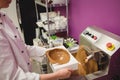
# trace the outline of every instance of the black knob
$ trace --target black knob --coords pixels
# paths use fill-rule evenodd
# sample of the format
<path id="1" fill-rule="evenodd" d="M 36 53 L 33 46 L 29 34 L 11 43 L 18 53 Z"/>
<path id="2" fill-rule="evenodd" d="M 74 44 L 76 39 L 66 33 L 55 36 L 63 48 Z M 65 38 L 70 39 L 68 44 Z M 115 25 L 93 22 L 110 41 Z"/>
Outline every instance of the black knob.
<path id="1" fill-rule="evenodd" d="M 88 31 L 84 31 L 83 34 L 86 35 L 90 33 Z"/>

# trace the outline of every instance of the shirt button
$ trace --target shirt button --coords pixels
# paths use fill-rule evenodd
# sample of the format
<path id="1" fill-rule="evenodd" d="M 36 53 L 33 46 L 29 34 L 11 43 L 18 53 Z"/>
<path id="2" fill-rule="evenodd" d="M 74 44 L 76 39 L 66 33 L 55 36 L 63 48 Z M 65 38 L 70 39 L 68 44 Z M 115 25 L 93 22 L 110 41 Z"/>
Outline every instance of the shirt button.
<path id="1" fill-rule="evenodd" d="M 24 53 L 24 51 L 21 51 L 21 53 Z"/>
<path id="2" fill-rule="evenodd" d="M 16 34 L 14 37 L 17 38 Z"/>
<path id="3" fill-rule="evenodd" d="M 30 63 L 26 63 L 29 65 L 30 65 Z"/>
<path id="4" fill-rule="evenodd" d="M 15 28 L 18 29 L 18 27 Z"/>
<path id="5" fill-rule="evenodd" d="M 1 26 L 2 24 L 2 22 L 0 22 Z"/>

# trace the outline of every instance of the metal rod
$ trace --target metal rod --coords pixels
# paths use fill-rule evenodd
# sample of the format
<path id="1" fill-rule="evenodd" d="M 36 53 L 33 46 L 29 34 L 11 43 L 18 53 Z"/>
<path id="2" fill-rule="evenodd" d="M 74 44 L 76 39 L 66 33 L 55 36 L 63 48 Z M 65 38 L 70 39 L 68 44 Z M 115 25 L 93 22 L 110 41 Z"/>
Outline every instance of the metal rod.
<path id="1" fill-rule="evenodd" d="M 68 0 L 66 0 L 66 12 L 67 24 L 67 37 L 69 37 L 69 33 L 68 22 L 68 17 L 69 19 L 68 14 Z"/>
<path id="2" fill-rule="evenodd" d="M 35 9 L 36 13 L 37 21 L 39 20 L 38 15 L 38 10 L 36 0 L 35 2 Z"/>
<path id="3" fill-rule="evenodd" d="M 48 0 L 46 0 L 46 9 L 47 19 L 48 27 L 48 31 L 49 41 L 48 39 L 49 46 L 49 48 L 51 44 L 50 41 L 50 26 L 49 21 L 49 17 L 48 4 Z"/>

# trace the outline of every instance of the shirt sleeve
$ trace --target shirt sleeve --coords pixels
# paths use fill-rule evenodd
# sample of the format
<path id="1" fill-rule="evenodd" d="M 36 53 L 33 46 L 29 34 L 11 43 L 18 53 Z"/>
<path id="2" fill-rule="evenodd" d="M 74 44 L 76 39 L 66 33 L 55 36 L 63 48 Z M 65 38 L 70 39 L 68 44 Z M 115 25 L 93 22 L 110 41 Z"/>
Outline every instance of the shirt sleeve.
<path id="1" fill-rule="evenodd" d="M 42 59 L 41 59 L 45 54 L 47 50 L 46 48 L 37 46 L 32 46 L 26 45 L 27 49 L 29 54 L 27 54 L 31 57 L 30 58 L 39 62 L 41 62 Z"/>
<path id="2" fill-rule="evenodd" d="M 19 66 L 17 70 L 17 71 L 13 79 L 14 80 L 40 80 L 40 75 L 36 73 L 32 72 L 31 74 L 31 72 L 27 72 L 25 73 Z"/>
<path id="3" fill-rule="evenodd" d="M 26 45 L 28 52 L 30 56 L 31 57 L 35 57 L 44 55 L 47 49 L 43 47 L 35 46 Z"/>

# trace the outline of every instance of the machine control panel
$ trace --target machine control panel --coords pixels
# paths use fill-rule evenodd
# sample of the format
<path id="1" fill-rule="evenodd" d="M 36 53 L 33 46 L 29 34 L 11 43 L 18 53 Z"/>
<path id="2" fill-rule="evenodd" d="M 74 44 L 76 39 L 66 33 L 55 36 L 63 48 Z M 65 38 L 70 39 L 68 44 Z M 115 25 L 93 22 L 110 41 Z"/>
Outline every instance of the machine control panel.
<path id="1" fill-rule="evenodd" d="M 93 43 L 100 39 L 100 38 L 102 34 L 90 29 L 91 28 L 88 28 L 84 31 L 83 32 L 81 35 L 85 37 L 87 40 L 88 38 L 90 42 L 91 41 Z"/>
<path id="2" fill-rule="evenodd" d="M 88 31 L 84 31 L 86 32 L 83 32 L 83 34 L 93 39 L 93 40 L 97 40 L 97 36 L 96 36 Z"/>
<path id="3" fill-rule="evenodd" d="M 114 36 L 112 36 L 112 37 L 107 35 L 108 34 L 110 34 L 106 32 L 108 31 L 103 30 L 99 30 L 99 27 L 98 29 L 94 29 L 94 28 L 89 27 L 85 29 L 81 35 L 83 37 L 88 41 L 90 42 L 97 47 L 108 54 L 108 55 L 112 56 L 115 52 L 116 51 L 120 48 L 120 42 L 114 38 Z"/>
<path id="4" fill-rule="evenodd" d="M 103 34 L 100 39 L 100 40 L 95 43 L 94 45 L 99 48 L 105 52 L 110 56 L 112 56 L 120 47 L 120 42 L 115 39 L 112 38 L 104 34 Z"/>

